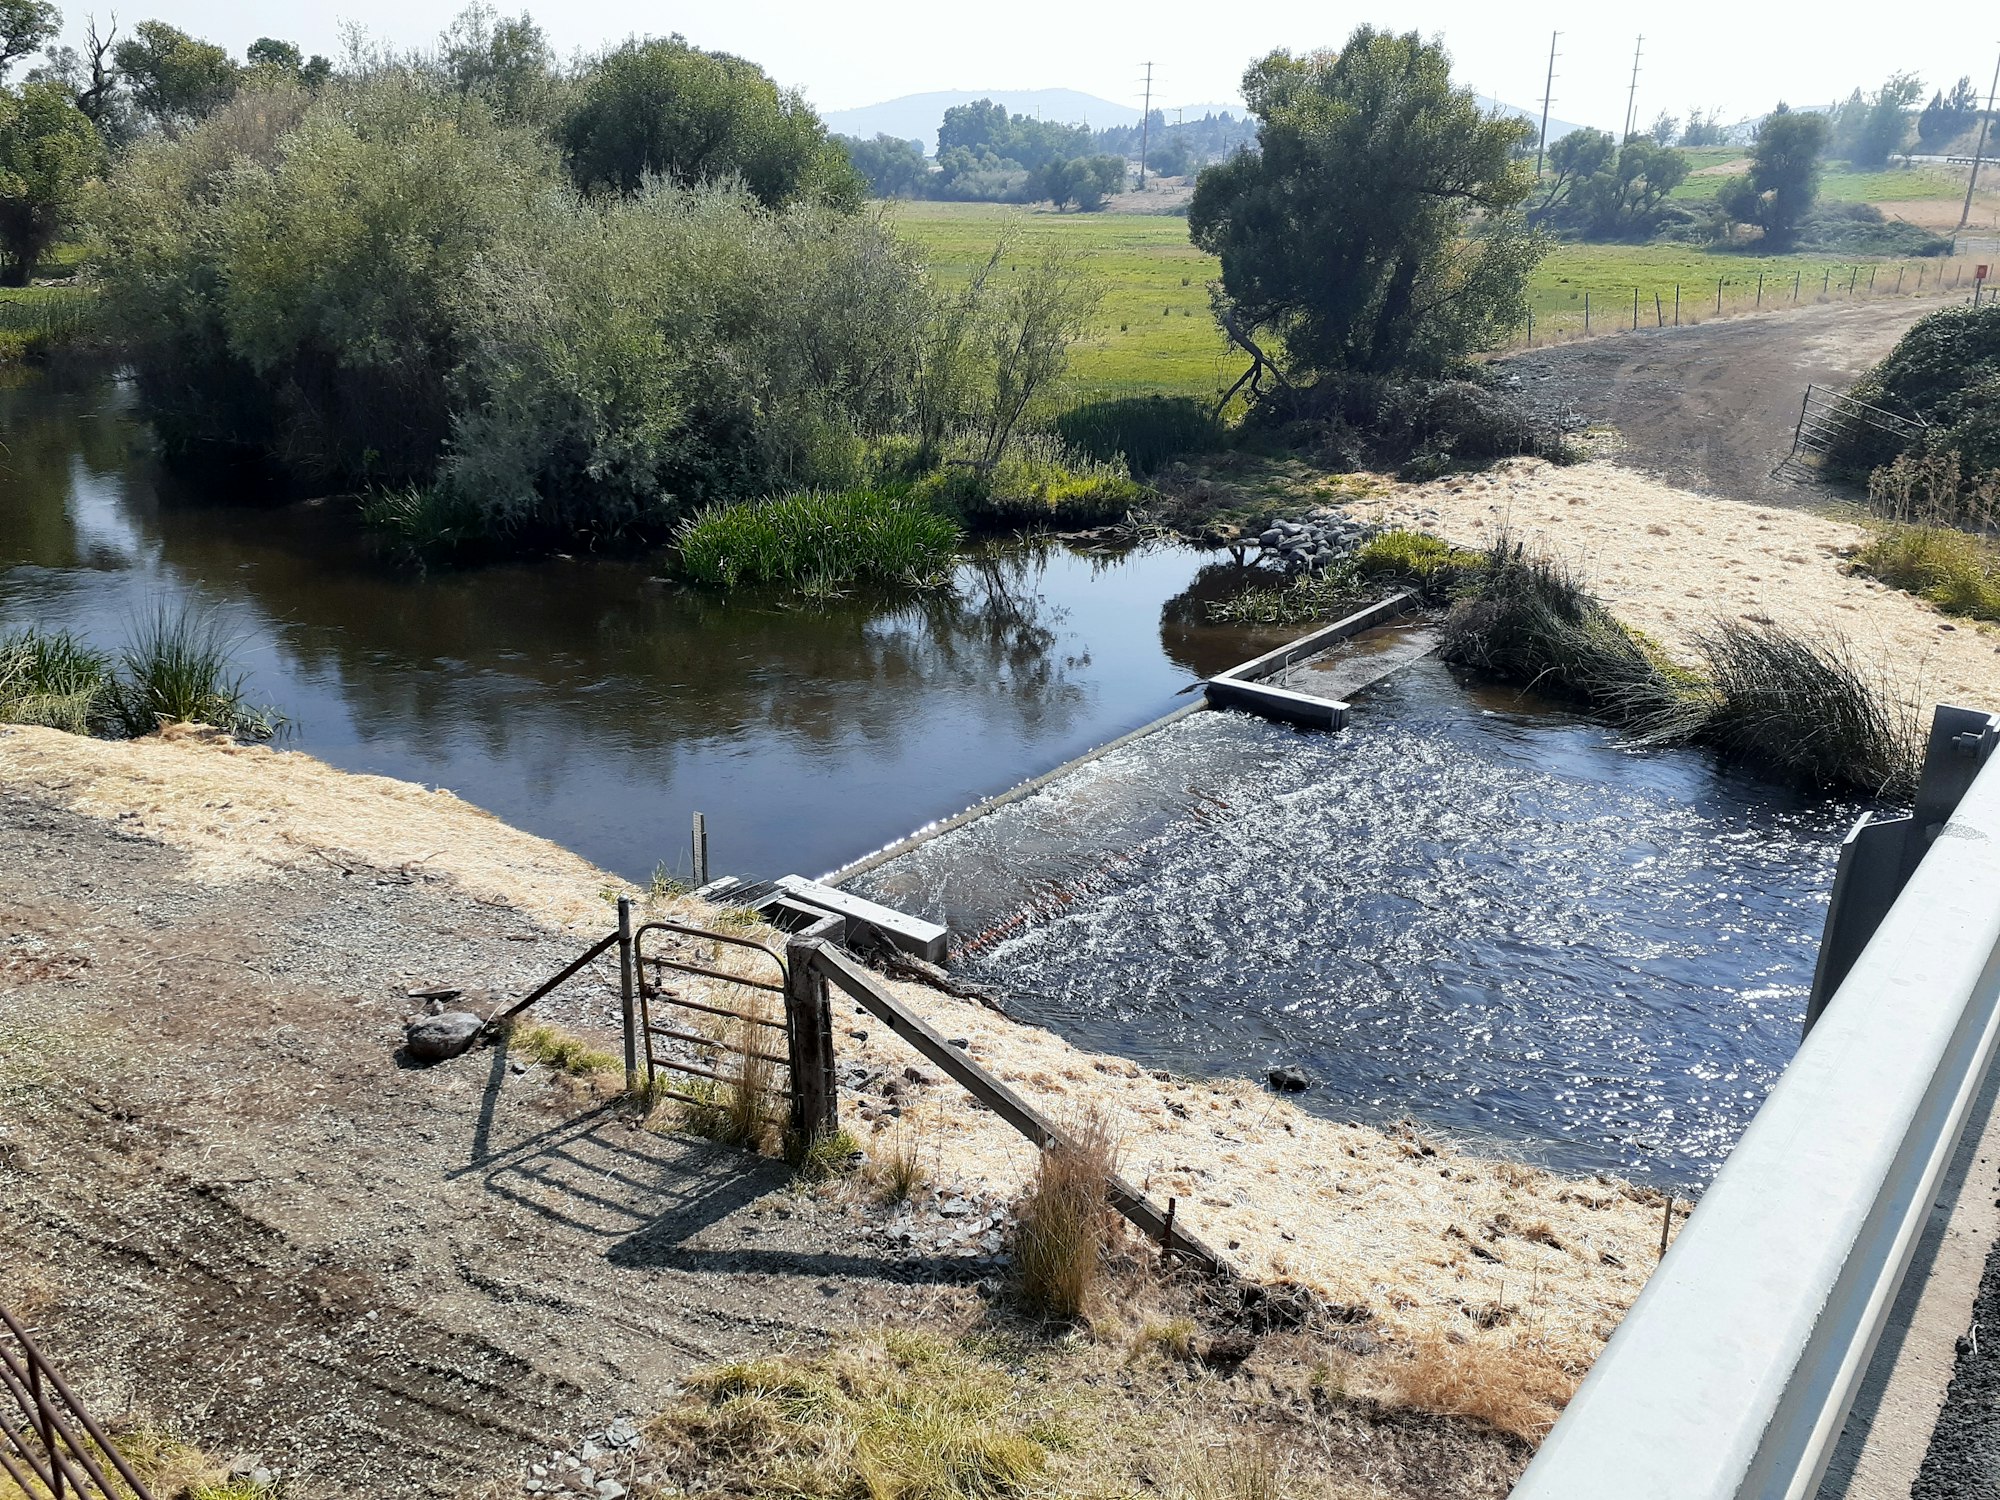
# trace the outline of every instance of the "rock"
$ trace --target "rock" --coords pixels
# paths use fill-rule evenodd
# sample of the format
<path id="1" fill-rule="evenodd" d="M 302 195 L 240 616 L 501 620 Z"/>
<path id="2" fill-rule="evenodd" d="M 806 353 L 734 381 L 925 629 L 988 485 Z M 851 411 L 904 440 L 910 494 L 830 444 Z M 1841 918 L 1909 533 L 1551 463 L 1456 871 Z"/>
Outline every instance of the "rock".
<path id="1" fill-rule="evenodd" d="M 406 1029 L 405 1046 L 411 1057 L 421 1061 L 436 1061 L 458 1056 L 469 1047 L 484 1025 L 482 1017 L 468 1011 L 447 1011 L 438 1015 L 421 1017 L 409 1023 Z"/>
<path id="2" fill-rule="evenodd" d="M 970 1205 L 961 1199 L 946 1199 L 939 1204 L 937 1211 L 941 1216 L 949 1218 L 963 1217 L 971 1213 Z"/>
<path id="3" fill-rule="evenodd" d="M 631 1417 L 621 1416 L 613 1421 L 606 1429 L 605 1438 L 612 1446 L 621 1448 L 630 1447 L 636 1444 L 640 1438 L 637 1425 Z"/>
<path id="4" fill-rule="evenodd" d="M 625 1486 L 617 1481 L 610 1479 L 602 1479 L 595 1485 L 595 1493 L 603 1500 L 621 1500 L 627 1493 Z"/>
<path id="5" fill-rule="evenodd" d="M 1272 1090 L 1280 1092 L 1300 1092 L 1310 1087 L 1311 1078 L 1304 1070 L 1294 1065 L 1283 1065 L 1267 1071 L 1267 1080 Z"/>
<path id="6" fill-rule="evenodd" d="M 962 1037 L 948 1038 L 948 1045 L 961 1050 L 965 1050 L 969 1049 L 971 1039 Z"/>
<path id="7" fill-rule="evenodd" d="M 922 1069 L 912 1065 L 905 1068 L 903 1074 L 904 1079 L 910 1083 L 920 1087 L 932 1086 L 937 1081 L 934 1077 Z"/>

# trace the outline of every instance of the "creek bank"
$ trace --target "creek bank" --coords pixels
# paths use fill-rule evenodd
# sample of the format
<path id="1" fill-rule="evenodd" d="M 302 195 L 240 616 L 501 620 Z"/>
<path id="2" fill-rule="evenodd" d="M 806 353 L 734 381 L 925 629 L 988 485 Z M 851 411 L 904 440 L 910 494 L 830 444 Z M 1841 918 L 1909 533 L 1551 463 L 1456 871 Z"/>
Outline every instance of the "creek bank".
<path id="1" fill-rule="evenodd" d="M 1010 1084 L 1059 1117 L 1087 1104 L 1103 1110 L 1123 1139 L 1126 1175 L 1155 1198 L 1176 1197 L 1185 1223 L 1259 1280 L 1302 1282 L 1329 1303 L 1369 1308 L 1389 1363 L 1446 1340 L 1460 1361 L 1482 1361 L 1528 1395 L 1512 1420 L 1530 1425 L 1552 1418 L 1643 1283 L 1658 1232 L 1660 1194 L 1606 1178 L 1578 1180 L 1469 1154 L 1408 1125 L 1390 1130 L 1317 1118 L 1250 1082 L 1160 1077 L 1123 1058 L 1094 1055 L 972 1002 L 891 980 L 903 1000 Z M 352 871 L 387 886 L 437 881 L 544 934 L 536 971 L 509 980 L 477 965 L 440 977 L 434 958 L 385 933 L 375 966 L 388 977 L 424 968 L 401 984 L 439 979 L 513 989 L 557 968 L 610 923 L 610 896 L 628 888 L 564 850 L 512 828 L 442 791 L 339 772 L 298 752 L 243 746 L 195 729 L 117 745 L 34 728 L 0 731 L 0 784 L 185 855 L 185 880 L 221 891 Z M 890 1117 L 876 1091 L 847 1092 L 841 1106 L 872 1155 L 888 1148 L 896 1132 L 916 1140 L 936 1179 L 1009 1202 L 1021 1192 L 1036 1158 L 1019 1135 L 953 1090 L 904 1082 Z M 842 1062 L 859 1062 L 883 1079 L 902 1079 L 913 1058 L 853 1007 L 835 1007 Z M 538 1008 L 540 1017 L 606 1037 L 615 1035 L 616 993 L 602 985 L 566 987 Z M 1519 1314 L 1486 1317 L 1496 1274 L 1507 1276 Z M 436 1075 L 466 1077 L 464 1065 L 445 1065 Z"/>

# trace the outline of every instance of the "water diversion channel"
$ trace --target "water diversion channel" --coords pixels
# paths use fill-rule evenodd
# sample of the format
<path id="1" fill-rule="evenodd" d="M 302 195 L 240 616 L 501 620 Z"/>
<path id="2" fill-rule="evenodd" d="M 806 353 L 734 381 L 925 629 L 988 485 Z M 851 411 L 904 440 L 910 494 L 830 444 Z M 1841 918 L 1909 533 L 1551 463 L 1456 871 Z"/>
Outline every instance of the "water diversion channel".
<path id="1" fill-rule="evenodd" d="M 1806 801 L 1691 752 L 1630 753 L 1607 731 L 1546 705 L 1464 681 L 1432 657 L 1361 693 L 1347 731 L 1313 735 L 1233 714 L 1197 713 L 855 879 L 853 890 L 950 924 L 970 966 L 1023 1018 L 1163 1068 L 1254 1075 L 1281 1061 L 1315 1076 L 1305 1105 L 1347 1118 L 1417 1120 L 1563 1166 L 1699 1183 L 1717 1166 L 1794 1048 L 1845 808 Z M 777 599 L 716 599 L 660 583 L 648 561 L 571 558 L 421 576 L 384 565 L 339 506 L 215 491 L 168 476 L 124 386 L 28 376 L 0 388 L 0 626 L 68 627 L 112 647 L 156 604 L 195 597 L 222 611 L 258 693 L 296 721 L 291 744 L 341 767 L 449 786 L 467 799 L 633 878 L 684 864 L 689 814 L 708 814 L 713 868 L 751 876 L 828 871 L 1158 717 L 1192 684 L 1293 634 L 1207 627 L 1192 600 L 1227 583 L 1214 555 L 1167 547 L 1107 558 L 1048 545 L 968 558 L 950 595 L 798 607 Z"/>

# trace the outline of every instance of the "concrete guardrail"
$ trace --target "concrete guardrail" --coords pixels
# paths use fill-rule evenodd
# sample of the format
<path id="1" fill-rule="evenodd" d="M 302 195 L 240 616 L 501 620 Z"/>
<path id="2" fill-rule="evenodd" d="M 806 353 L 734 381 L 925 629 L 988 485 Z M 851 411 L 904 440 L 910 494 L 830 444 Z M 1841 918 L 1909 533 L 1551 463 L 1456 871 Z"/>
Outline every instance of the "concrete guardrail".
<path id="1" fill-rule="evenodd" d="M 1963 781 L 1983 761 L 1954 810 L 1928 822 L 1921 792 L 1912 832 L 1926 847 L 1786 1070 L 1512 1494 L 1520 1500 L 1721 1500 L 1725 1497 L 1800 1500 L 1815 1494 L 2000 1037 L 2000 756 L 1988 756 L 2000 723 L 1941 708 L 1926 767 Z"/>

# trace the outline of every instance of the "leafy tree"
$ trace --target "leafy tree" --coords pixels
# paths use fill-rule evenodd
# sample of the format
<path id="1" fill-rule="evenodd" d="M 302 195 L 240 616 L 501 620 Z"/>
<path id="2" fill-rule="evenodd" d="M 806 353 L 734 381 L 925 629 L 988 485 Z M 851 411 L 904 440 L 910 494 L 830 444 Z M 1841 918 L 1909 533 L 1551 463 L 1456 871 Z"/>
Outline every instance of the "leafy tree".
<path id="1" fill-rule="evenodd" d="M 1656 117 L 1649 130 L 1650 139 L 1655 146 L 1666 147 L 1674 144 L 1680 132 L 1680 123 L 1677 117 L 1663 110 Z"/>
<path id="2" fill-rule="evenodd" d="M 1863 102 L 1858 93 L 1843 107 L 1836 128 L 1837 148 L 1854 167 L 1879 168 L 1885 165 L 1889 156 L 1901 150 L 1909 131 L 1911 107 L 1920 96 L 1920 83 L 1914 74 L 1900 73 L 1891 76 L 1873 96 Z"/>
<path id="3" fill-rule="evenodd" d="M 1689 110 L 1686 124 L 1680 136 L 1679 145 L 1688 148 L 1712 147 L 1722 144 L 1722 131 L 1717 110 L 1703 111 L 1697 107 Z"/>
<path id="4" fill-rule="evenodd" d="M 1830 133 L 1826 116 L 1795 112 L 1783 103 L 1760 126 L 1748 175 L 1729 179 L 1717 194 L 1718 203 L 1737 222 L 1758 226 L 1774 247 L 1790 246 L 1817 198 L 1824 154 Z"/>
<path id="5" fill-rule="evenodd" d="M 115 46 L 111 56 L 129 85 L 136 108 L 172 135 L 201 120 L 235 95 L 240 80 L 238 67 L 221 47 L 199 40 L 162 21 L 144 21 L 135 27 L 133 36 Z"/>
<path id="6" fill-rule="evenodd" d="M 851 137 L 837 137 L 854 167 L 867 182 L 871 195 L 880 198 L 915 198 L 923 196 L 932 174 L 918 142 L 879 133 L 872 141 Z"/>
<path id="7" fill-rule="evenodd" d="M 1581 128 L 1565 133 L 1548 147 L 1546 155 L 1547 170 L 1541 184 L 1541 197 L 1531 211 L 1538 220 L 1554 220 L 1577 197 L 1582 186 L 1611 165 L 1617 154 L 1616 142 L 1609 132 L 1591 128 Z"/>
<path id="8" fill-rule="evenodd" d="M 978 157 L 989 153 L 999 160 L 1032 170 L 1085 155 L 1091 151 L 1091 134 L 1087 127 L 1039 120 L 1023 115 L 1010 115 L 1005 107 L 987 98 L 946 110 L 938 134 L 939 156 L 961 146 Z"/>
<path id="9" fill-rule="evenodd" d="M 294 82 L 310 88 L 319 88 L 331 75 L 331 62 L 317 53 L 308 60 L 294 43 L 262 36 L 245 50 L 245 69 L 259 81 L 273 80 Z"/>
<path id="10" fill-rule="evenodd" d="M 18 90 L 0 90 L 0 253 L 0 282 L 22 286 L 32 279 L 39 260 L 70 225 L 87 181 L 102 164 L 102 145 L 92 123 L 75 108 L 67 90 L 57 81 L 29 82 Z"/>
<path id="11" fill-rule="evenodd" d="M 1051 163 L 1035 176 L 1033 190 L 1060 209 L 1070 205 L 1087 212 L 1100 210 L 1108 197 L 1123 190 L 1127 183 L 1128 165 L 1123 157 L 1104 155 Z"/>
<path id="12" fill-rule="evenodd" d="M 581 81 L 575 104 L 560 132 L 573 180 L 586 193 L 633 193 L 652 174 L 684 186 L 738 178 L 767 206 L 812 200 L 854 207 L 864 194 L 864 182 L 799 93 L 780 89 L 758 66 L 735 56 L 695 49 L 677 35 L 667 40 L 633 41 L 601 58 Z"/>
<path id="13" fill-rule="evenodd" d="M 1925 151 L 1936 152 L 1947 147 L 1975 123 L 1978 115 L 1978 98 L 1970 76 L 1961 76 L 1948 96 L 1939 90 L 1918 117 L 1917 130 L 1919 144 Z"/>
<path id="14" fill-rule="evenodd" d="M 1195 151 L 1188 132 L 1169 129 L 1163 140 L 1152 147 L 1148 165 L 1153 172 L 1162 177 L 1177 177 L 1190 175 L 1196 167 Z"/>
<path id="15" fill-rule="evenodd" d="M 515 18 L 499 16 L 489 5 L 474 3 L 461 13 L 439 40 L 438 63 L 447 78 L 460 91 L 483 98 L 502 120 L 552 126 L 557 106 L 556 58 L 543 33 L 526 12 Z"/>
<path id="16" fill-rule="evenodd" d="M 1339 53 L 1273 53 L 1247 71 L 1243 92 L 1260 123 L 1259 150 L 1202 171 L 1189 212 L 1194 243 L 1221 257 L 1218 321 L 1262 368 L 1271 362 L 1256 339 L 1275 334 L 1294 378 L 1346 373 L 1443 370 L 1525 316 L 1527 280 L 1544 244 L 1525 228 L 1520 209 L 1532 188 L 1531 171 L 1516 158 L 1530 134 L 1522 122 L 1488 117 L 1471 92 L 1451 86 L 1449 56 L 1414 33 L 1396 36 L 1362 25 Z"/>
<path id="17" fill-rule="evenodd" d="M 0 0 L 0 78 L 4 78 L 14 63 L 38 50 L 57 33 L 60 23 L 60 13 L 50 0 Z"/>

